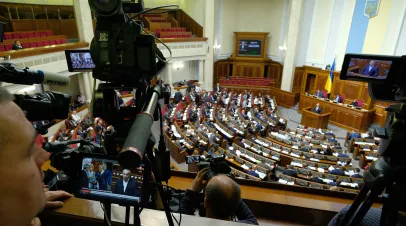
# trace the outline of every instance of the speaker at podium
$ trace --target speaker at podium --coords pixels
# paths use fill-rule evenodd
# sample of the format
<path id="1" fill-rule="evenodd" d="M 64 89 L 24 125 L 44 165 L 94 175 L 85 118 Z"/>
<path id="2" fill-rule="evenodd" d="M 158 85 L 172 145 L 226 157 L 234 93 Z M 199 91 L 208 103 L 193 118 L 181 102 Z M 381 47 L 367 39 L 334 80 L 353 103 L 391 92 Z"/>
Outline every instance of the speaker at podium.
<path id="1" fill-rule="evenodd" d="M 316 128 L 327 129 L 329 121 L 329 118 L 331 113 L 327 113 L 319 114 L 312 111 L 311 107 L 305 107 L 307 108 L 303 108 L 301 124 L 306 126 Z"/>

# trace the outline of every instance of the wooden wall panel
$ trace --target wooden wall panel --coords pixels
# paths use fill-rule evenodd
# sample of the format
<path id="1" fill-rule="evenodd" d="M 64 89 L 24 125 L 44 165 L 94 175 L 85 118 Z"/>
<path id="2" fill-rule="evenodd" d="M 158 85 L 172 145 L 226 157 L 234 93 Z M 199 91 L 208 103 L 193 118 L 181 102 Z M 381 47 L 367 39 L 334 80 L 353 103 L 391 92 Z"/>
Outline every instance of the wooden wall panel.
<path id="1" fill-rule="evenodd" d="M 279 88 L 281 87 L 281 83 L 282 77 L 283 67 L 280 63 L 276 62 L 271 62 L 268 68 L 269 68 L 268 71 L 267 76 L 275 81 L 274 86 L 275 88 Z"/>
<path id="2" fill-rule="evenodd" d="M 358 82 L 351 82 L 345 81 L 347 82 L 343 82 L 341 87 L 341 91 L 346 97 L 345 103 L 351 103 L 354 99 L 358 99 L 359 97 L 358 92 L 359 94 L 360 89 L 362 89 L 363 84 Z"/>
<path id="3" fill-rule="evenodd" d="M 333 96 L 334 99 L 338 94 L 343 94 L 339 92 L 341 92 L 341 81 L 342 80 L 338 79 L 335 78 L 333 82 L 332 91 L 331 93 Z M 331 96 L 330 97 L 331 99 Z"/>
<path id="4" fill-rule="evenodd" d="M 302 88 L 302 86 L 304 75 L 304 68 L 302 67 L 297 67 L 295 70 L 293 85 L 292 92 L 295 93 L 300 93 Z"/>
<path id="5" fill-rule="evenodd" d="M 325 90 L 325 85 L 327 81 L 328 77 L 328 75 L 320 74 L 319 74 L 317 78 L 316 76 L 317 81 L 316 79 L 316 90 Z"/>

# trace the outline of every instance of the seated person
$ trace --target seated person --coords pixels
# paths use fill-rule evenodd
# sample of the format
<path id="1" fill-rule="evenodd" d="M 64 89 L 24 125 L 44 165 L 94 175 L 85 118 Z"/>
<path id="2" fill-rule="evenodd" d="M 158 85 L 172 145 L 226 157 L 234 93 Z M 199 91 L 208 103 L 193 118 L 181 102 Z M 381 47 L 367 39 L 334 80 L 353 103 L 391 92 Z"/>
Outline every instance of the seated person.
<path id="1" fill-rule="evenodd" d="M 342 103 L 343 101 L 341 96 L 339 95 L 341 94 L 337 94 L 337 95 L 334 101 L 338 103 Z"/>
<path id="2" fill-rule="evenodd" d="M 339 153 L 337 157 L 342 157 L 349 158 L 349 156 L 343 153 Z"/>
<path id="3" fill-rule="evenodd" d="M 350 104 L 354 107 L 361 107 L 357 105 L 359 104 L 358 103 L 356 99 Z"/>
<path id="4" fill-rule="evenodd" d="M 317 183 L 323 183 L 323 180 L 318 177 L 314 177 L 312 176 L 309 180 L 309 181 Z"/>
<path id="5" fill-rule="evenodd" d="M 313 108 L 313 112 L 318 113 L 316 114 L 321 114 L 322 112 L 322 110 L 319 103 L 318 104 L 317 102 L 316 107 Z"/>
<path id="6" fill-rule="evenodd" d="M 323 92 L 319 90 L 317 90 L 315 94 L 315 96 L 319 98 L 323 98 Z"/>
<path id="7" fill-rule="evenodd" d="M 239 185 L 234 181 L 225 175 L 220 174 L 210 179 L 207 183 L 205 190 L 203 203 L 206 211 L 206 217 L 222 220 L 231 221 L 233 216 L 238 217 L 238 222 L 249 224 L 259 225 L 256 218 L 247 206 L 241 199 L 241 191 Z M 209 168 L 206 168 L 198 172 L 190 190 L 187 190 L 181 202 L 180 209 L 181 213 L 193 215 L 201 200 L 199 194 L 204 188 L 204 178 Z"/>
<path id="8" fill-rule="evenodd" d="M 293 169 L 291 169 L 291 166 L 287 166 L 289 167 L 287 168 L 284 170 L 283 170 L 282 174 L 287 175 L 293 177 L 297 177 L 297 171 Z"/>
<path id="9" fill-rule="evenodd" d="M 363 137 L 366 139 L 374 139 L 374 137 L 370 131 L 369 133 L 368 131 L 367 136 Z"/>
<path id="10" fill-rule="evenodd" d="M 14 44 L 12 46 L 12 50 L 18 50 L 23 49 L 22 45 L 21 44 L 18 40 L 15 40 Z"/>
<path id="11" fill-rule="evenodd" d="M 334 186 L 338 186 L 339 185 L 339 181 L 338 183 L 334 178 L 333 181 L 334 182 L 328 182 L 327 185 Z"/>
<path id="12" fill-rule="evenodd" d="M 329 170 L 328 173 L 331 174 L 342 176 L 345 176 L 345 173 L 342 169 L 341 171 L 341 167 L 337 165 L 336 165 L 333 170 Z"/>
<path id="13" fill-rule="evenodd" d="M 331 145 L 327 145 L 327 147 L 324 152 L 324 155 L 332 155 L 332 150 L 330 146 Z"/>
<path id="14" fill-rule="evenodd" d="M 351 176 L 351 177 L 356 178 L 363 178 L 363 177 L 360 173 L 360 169 L 358 168 L 355 169 L 356 173 L 352 175 Z"/>
<path id="15" fill-rule="evenodd" d="M 252 166 L 254 167 L 250 167 L 247 172 L 248 174 L 255 177 L 259 177 L 259 174 L 256 172 L 257 166 Z"/>
<path id="16" fill-rule="evenodd" d="M 348 140 L 350 140 L 354 138 L 361 138 L 361 135 L 353 130 L 349 135 Z"/>

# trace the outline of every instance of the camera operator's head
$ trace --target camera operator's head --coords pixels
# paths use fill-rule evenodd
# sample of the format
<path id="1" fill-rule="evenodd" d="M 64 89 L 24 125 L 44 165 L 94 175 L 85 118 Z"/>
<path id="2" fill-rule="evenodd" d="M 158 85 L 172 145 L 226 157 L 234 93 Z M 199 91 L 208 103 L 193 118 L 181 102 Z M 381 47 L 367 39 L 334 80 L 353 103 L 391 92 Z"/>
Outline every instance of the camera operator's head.
<path id="1" fill-rule="evenodd" d="M 0 173 L 0 177 L 4 183 L 0 187 L 0 193 L 2 197 L 0 199 L 0 213 L 1 225 L 28 225 L 35 216 L 44 208 L 46 201 L 44 193 L 43 176 L 41 167 L 49 158 L 48 153 L 41 148 L 37 146 L 35 142 L 37 134 L 33 126 L 26 118 L 23 112 L 13 101 L 13 96 L 0 86 Z"/>
<path id="2" fill-rule="evenodd" d="M 239 185 L 234 181 L 225 175 L 217 175 L 211 179 L 208 183 L 206 187 L 205 194 L 204 205 L 206 209 L 206 216 L 210 218 L 220 219 L 225 220 L 230 220 L 238 206 L 241 199 L 241 191 Z"/>

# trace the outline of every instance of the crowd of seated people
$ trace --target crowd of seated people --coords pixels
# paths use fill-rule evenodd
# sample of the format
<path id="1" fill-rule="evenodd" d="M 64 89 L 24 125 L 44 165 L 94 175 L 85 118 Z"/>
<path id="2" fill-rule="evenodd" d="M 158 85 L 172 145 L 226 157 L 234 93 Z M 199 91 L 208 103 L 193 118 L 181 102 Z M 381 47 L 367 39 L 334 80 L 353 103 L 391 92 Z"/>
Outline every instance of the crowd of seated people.
<path id="1" fill-rule="evenodd" d="M 231 167 L 244 173 L 244 177 L 249 179 L 258 178 L 263 179 L 261 169 L 269 170 L 270 174 L 265 179 L 279 180 L 274 170 L 283 163 L 282 167 L 291 166 L 290 170 L 294 170 L 292 167 L 308 170 L 315 173 L 323 173 L 320 179 L 311 175 L 307 178 L 302 178 L 291 179 L 293 184 L 300 185 L 304 181 L 310 182 L 312 187 L 328 189 L 332 188 L 337 189 L 348 189 L 353 192 L 360 188 L 362 183 L 362 176 L 360 170 L 352 167 L 352 161 L 337 141 L 334 133 L 330 130 L 311 128 L 300 125 L 295 129 L 286 128 L 286 120 L 280 117 L 277 111 L 277 106 L 272 97 L 267 94 L 261 94 L 246 90 L 227 89 L 218 86 L 206 97 L 206 102 L 193 100 L 192 95 L 200 95 L 204 92 L 196 93 L 196 89 L 192 86 L 186 95 L 190 95 L 187 102 L 178 102 L 183 106 L 179 108 L 172 102 L 166 108 L 175 110 L 181 114 L 186 110 L 187 117 L 183 117 L 182 122 L 170 121 L 164 122 L 168 132 L 168 127 L 172 127 L 183 137 L 180 139 L 191 140 L 189 148 L 182 147 L 187 154 L 218 153 L 220 150 L 226 154 L 226 158 Z M 340 180 L 328 180 L 329 175 L 340 176 Z M 208 146 L 202 145 L 201 140 L 208 141 Z M 194 112 L 197 117 L 193 119 L 190 117 Z M 351 178 L 343 181 L 341 177 Z M 168 120 L 170 114 L 165 113 Z M 270 160 L 272 164 L 265 163 Z M 325 182 L 319 183 L 319 179 Z M 355 184 L 355 177 L 358 185 Z M 296 179 L 301 183 L 296 183 Z"/>

